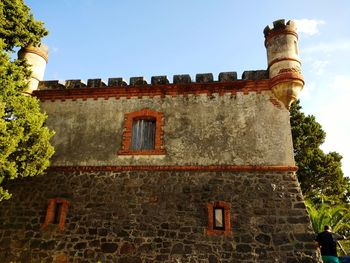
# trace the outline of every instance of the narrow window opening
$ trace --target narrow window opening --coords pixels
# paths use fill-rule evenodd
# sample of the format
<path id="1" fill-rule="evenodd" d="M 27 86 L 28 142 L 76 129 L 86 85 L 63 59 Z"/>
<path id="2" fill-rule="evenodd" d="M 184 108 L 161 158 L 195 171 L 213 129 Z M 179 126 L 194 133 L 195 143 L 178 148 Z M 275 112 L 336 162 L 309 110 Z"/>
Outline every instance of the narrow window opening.
<path id="1" fill-rule="evenodd" d="M 294 46 L 295 54 L 299 55 L 298 54 L 298 46 L 296 41 L 294 41 Z"/>
<path id="2" fill-rule="evenodd" d="M 133 121 L 132 130 L 132 140 L 131 149 L 134 150 L 151 150 L 155 149 L 156 124 L 156 120 L 154 119 L 137 119 Z"/>
<path id="3" fill-rule="evenodd" d="M 225 225 L 224 208 L 220 207 L 214 207 L 213 211 L 214 213 L 213 218 L 214 216 L 214 222 L 213 228 L 219 230 L 223 230 L 225 229 Z"/>
<path id="4" fill-rule="evenodd" d="M 231 211 L 231 206 L 229 202 L 221 201 L 215 201 L 217 202 L 213 202 L 207 203 L 208 217 L 208 223 L 207 234 L 210 235 L 224 235 L 226 236 L 231 235 L 231 221 L 230 217 Z"/>
<path id="5" fill-rule="evenodd" d="M 62 208 L 62 203 L 56 203 L 55 212 L 54 217 L 53 224 L 58 224 L 60 223 L 60 219 Z"/>
<path id="6" fill-rule="evenodd" d="M 47 228 L 50 224 L 55 225 L 56 228 L 60 230 L 64 230 L 66 216 L 68 211 L 69 201 L 65 199 L 61 198 L 53 198 L 48 200 L 48 205 L 46 213 L 45 222 L 44 220 L 43 228 Z"/>

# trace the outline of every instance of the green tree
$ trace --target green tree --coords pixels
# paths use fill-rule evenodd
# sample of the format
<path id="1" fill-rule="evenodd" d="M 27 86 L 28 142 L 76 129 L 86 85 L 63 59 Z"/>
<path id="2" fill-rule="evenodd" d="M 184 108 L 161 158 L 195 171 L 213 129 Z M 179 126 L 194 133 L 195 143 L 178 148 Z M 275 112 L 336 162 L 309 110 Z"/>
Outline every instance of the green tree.
<path id="1" fill-rule="evenodd" d="M 344 235 L 348 235 L 350 232 L 350 215 L 349 206 L 346 204 L 341 204 L 335 205 L 328 203 L 323 203 L 315 205 L 310 201 L 306 201 L 306 205 L 312 224 L 313 230 L 314 228 L 315 233 L 319 233 L 323 231 L 325 225 L 331 226 L 333 231 L 340 234 Z"/>
<path id="2" fill-rule="evenodd" d="M 326 134 L 322 129 L 321 125 L 316 121 L 314 116 L 306 116 L 301 110 L 299 100 L 292 105 L 290 112 L 293 142 L 295 159 L 296 163 L 299 168 L 297 172 L 298 177 L 304 196 L 319 204 L 325 198 L 336 203 L 347 203 L 350 186 L 349 178 L 344 177 L 341 167 L 341 162 L 342 156 L 336 152 L 324 153 L 320 147 L 325 140 Z"/>
<path id="3" fill-rule="evenodd" d="M 40 40 L 48 33 L 41 22 L 35 21 L 28 7 L 24 4 L 22 0 L 1 0 L 0 3 L 0 201 L 4 199 L 9 199 L 11 195 L 3 186 L 7 181 L 20 177 L 34 176 L 41 174 L 49 164 L 49 160 L 54 151 L 49 141 L 54 133 L 44 126 L 46 115 L 40 112 L 38 100 L 34 97 L 23 95 L 23 91 L 27 89 L 27 82 L 31 73 L 26 62 L 19 60 L 11 60 L 11 55 L 16 48 L 39 44 Z"/>
<path id="4" fill-rule="evenodd" d="M 322 203 L 315 205 L 309 200 L 307 200 L 306 205 L 311 221 L 313 229 L 316 234 L 321 232 L 324 230 L 324 226 L 329 225 L 332 229 L 332 231 L 342 235 L 349 236 L 350 232 L 350 212 L 348 204 L 340 204 L 336 205 L 329 203 L 322 202 Z M 346 239 L 347 240 L 337 241 L 340 247 L 343 254 L 347 254 L 346 252 L 350 251 L 350 240 Z"/>

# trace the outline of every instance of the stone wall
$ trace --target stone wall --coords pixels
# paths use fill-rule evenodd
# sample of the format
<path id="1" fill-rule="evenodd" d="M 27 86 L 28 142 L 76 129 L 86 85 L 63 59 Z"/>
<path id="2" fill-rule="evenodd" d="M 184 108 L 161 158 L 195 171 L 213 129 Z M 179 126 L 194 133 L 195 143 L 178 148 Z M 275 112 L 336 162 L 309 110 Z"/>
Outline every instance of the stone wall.
<path id="1" fill-rule="evenodd" d="M 46 100 L 41 103 L 42 108 L 48 115 L 47 125 L 56 132 L 53 141 L 56 152 L 53 158 L 52 166 L 91 166 L 126 165 L 280 165 L 293 166 L 294 162 L 288 110 L 277 105 L 271 91 L 255 92 L 235 91 L 234 95 L 229 88 L 230 93 L 220 94 L 192 94 L 172 96 L 162 96 L 151 97 L 147 96 L 116 99 L 112 97 L 104 98 L 53 100 Z M 164 116 L 164 124 L 163 131 L 165 155 L 157 156 L 120 156 L 117 152 L 121 150 L 126 113 L 140 110 L 146 108 L 156 111 L 162 112 Z M 211 88 L 215 91 L 215 82 Z M 239 85 L 234 82 L 233 86 Z"/>
<path id="2" fill-rule="evenodd" d="M 294 172 L 260 171 L 218 171 L 214 172 L 196 171 L 143 171 L 97 172 L 86 173 L 77 171 L 69 173 L 51 171 L 47 176 L 28 178 L 9 186 L 13 196 L 11 200 L 0 203 L 0 262 L 36 262 L 98 262 L 141 262 L 224 262 L 283 262 L 287 263 L 302 262 L 319 262 L 313 244 L 313 236 L 301 193 Z M 224 201 L 231 204 L 230 220 L 232 228 L 229 236 L 206 234 L 208 214 L 206 208 L 207 202 Z M 48 198 L 65 198 L 70 202 L 64 228 L 61 232 L 53 225 L 43 230 Z"/>

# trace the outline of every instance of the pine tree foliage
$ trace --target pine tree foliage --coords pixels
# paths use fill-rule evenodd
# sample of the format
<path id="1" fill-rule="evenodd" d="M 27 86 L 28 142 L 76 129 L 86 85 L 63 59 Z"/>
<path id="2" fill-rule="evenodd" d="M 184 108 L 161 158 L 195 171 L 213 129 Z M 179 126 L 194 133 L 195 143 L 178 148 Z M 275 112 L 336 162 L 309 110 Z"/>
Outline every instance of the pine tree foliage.
<path id="1" fill-rule="evenodd" d="M 16 48 L 31 45 L 36 45 L 48 33 L 41 22 L 35 21 L 28 7 L 24 4 L 22 0 L 2 0 L 0 3 L 0 201 L 4 199 L 9 199 L 12 195 L 4 188 L 4 183 L 12 179 L 42 174 L 45 169 L 49 164 L 49 160 L 54 151 L 49 141 L 53 134 L 44 124 L 47 117 L 44 113 L 40 112 L 39 103 L 35 97 L 27 96 L 22 93 L 27 87 L 27 82 L 31 73 L 26 62 L 19 60 L 11 60 L 11 54 Z"/>
<path id="2" fill-rule="evenodd" d="M 4 40 L 4 45 L 1 50 L 9 51 L 13 51 L 13 47 L 23 47 L 27 46 L 31 44 L 36 44 L 40 42 L 41 38 L 48 34 L 41 21 L 35 21 L 33 16 L 30 12 L 30 9 L 24 4 L 22 0 L 0 0 L 0 39 Z"/>
<path id="3" fill-rule="evenodd" d="M 350 185 L 349 178 L 344 177 L 341 167 L 341 162 L 342 156 L 336 152 L 324 153 L 320 147 L 325 140 L 326 134 L 322 129 L 321 125 L 316 121 L 314 116 L 306 116 L 301 110 L 299 100 L 292 105 L 290 112 L 294 152 L 296 163 L 299 168 L 297 172 L 298 177 L 304 196 L 319 204 L 323 199 L 332 200 L 336 203 L 347 203 L 349 195 Z"/>

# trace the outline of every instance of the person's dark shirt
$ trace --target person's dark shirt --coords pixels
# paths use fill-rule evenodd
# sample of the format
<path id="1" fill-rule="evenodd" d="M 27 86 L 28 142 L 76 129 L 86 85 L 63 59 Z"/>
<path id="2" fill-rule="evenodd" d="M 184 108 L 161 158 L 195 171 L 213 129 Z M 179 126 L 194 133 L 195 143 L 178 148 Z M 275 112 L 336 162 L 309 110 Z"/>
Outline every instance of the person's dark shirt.
<path id="1" fill-rule="evenodd" d="M 336 245 L 336 239 L 334 239 L 332 233 L 328 231 L 323 231 L 317 235 L 316 241 L 317 241 L 321 249 L 321 255 L 324 256 L 337 256 Z"/>

